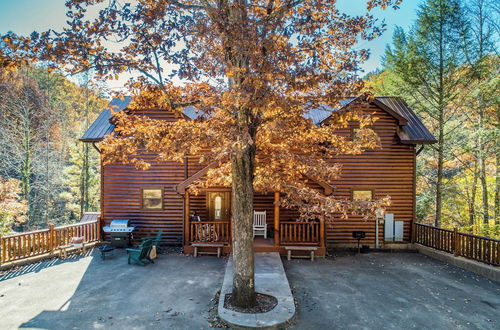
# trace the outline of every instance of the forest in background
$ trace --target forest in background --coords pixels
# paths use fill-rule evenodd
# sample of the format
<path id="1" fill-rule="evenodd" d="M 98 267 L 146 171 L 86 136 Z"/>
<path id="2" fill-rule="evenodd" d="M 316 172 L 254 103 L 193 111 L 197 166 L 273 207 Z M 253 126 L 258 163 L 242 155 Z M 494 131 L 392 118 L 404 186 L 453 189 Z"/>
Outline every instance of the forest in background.
<path id="1" fill-rule="evenodd" d="M 400 96 L 416 111 L 438 140 L 437 144 L 425 146 L 417 158 L 417 221 L 493 237 L 499 237 L 500 207 L 500 95 L 500 60 L 498 52 L 500 4 L 490 0 L 427 0 L 420 9 L 417 20 L 409 31 L 397 29 L 383 59 L 383 69 L 366 77 L 366 90 L 376 95 Z M 75 84 L 61 74 L 29 66 L 21 66 L 14 71 L 7 69 L 8 63 L 0 71 L 0 207 L 0 234 L 12 231 L 25 231 L 46 227 L 48 223 L 63 224 L 77 221 L 84 211 L 99 211 L 99 154 L 88 144 L 81 143 L 78 139 L 105 105 L 105 87 L 97 85 L 90 74 L 81 74 Z"/>
<path id="2" fill-rule="evenodd" d="M 383 69 L 367 77 L 367 89 L 377 95 L 401 96 L 417 113 L 438 140 L 437 144 L 425 146 L 417 159 L 417 221 L 448 228 L 458 228 L 462 231 L 499 238 L 500 210 L 499 200 L 500 188 L 500 60 L 498 52 L 500 8 L 499 2 L 485 0 L 453 1 L 429 0 L 419 10 L 417 20 L 409 31 L 399 28 L 394 32 L 392 44 L 388 46 L 383 61 Z"/>
<path id="3" fill-rule="evenodd" d="M 77 140 L 106 104 L 102 94 L 102 87 L 94 85 L 89 75 L 85 74 L 78 77 L 78 84 L 70 81 L 59 73 L 52 73 L 45 69 L 25 65 L 14 69 L 0 69 L 0 145 L 0 217 L 1 221 L 0 234 L 12 231 L 24 231 L 46 228 L 49 223 L 59 225 L 78 221 L 84 211 L 99 211 L 99 155 L 92 147 Z"/>

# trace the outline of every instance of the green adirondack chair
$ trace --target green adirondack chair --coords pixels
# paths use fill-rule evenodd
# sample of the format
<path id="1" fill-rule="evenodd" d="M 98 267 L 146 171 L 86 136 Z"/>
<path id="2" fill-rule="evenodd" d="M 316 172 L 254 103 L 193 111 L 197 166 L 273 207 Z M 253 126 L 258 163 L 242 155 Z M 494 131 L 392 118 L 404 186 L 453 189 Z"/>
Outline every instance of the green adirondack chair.
<path id="1" fill-rule="evenodd" d="M 145 261 L 153 263 L 155 262 L 149 257 L 149 255 L 153 245 L 153 241 L 150 239 L 148 239 L 143 241 L 137 249 L 129 248 L 126 249 L 128 256 L 128 264 L 131 264 L 131 260 L 132 261 L 142 266 L 145 266 Z"/>
<path id="2" fill-rule="evenodd" d="M 163 233 L 163 230 L 159 230 L 155 236 L 150 236 L 142 238 L 142 242 L 143 242 L 148 239 L 153 241 L 153 243 L 152 245 L 157 247 L 158 248 L 160 244 L 161 240 L 161 237 Z"/>

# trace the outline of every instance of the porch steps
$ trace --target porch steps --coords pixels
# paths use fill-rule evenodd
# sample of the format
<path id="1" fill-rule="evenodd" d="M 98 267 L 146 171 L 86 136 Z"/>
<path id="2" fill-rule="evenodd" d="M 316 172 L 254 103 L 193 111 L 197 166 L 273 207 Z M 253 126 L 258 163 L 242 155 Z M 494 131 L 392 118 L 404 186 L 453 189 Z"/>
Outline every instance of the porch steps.
<path id="1" fill-rule="evenodd" d="M 229 324 L 232 328 L 239 329 L 281 329 L 295 317 L 295 306 L 293 297 L 288 280 L 286 276 L 280 255 L 276 252 L 267 252 L 263 253 L 255 253 L 255 287 L 257 292 L 267 294 L 277 298 L 278 304 L 270 311 L 266 313 L 259 313 L 253 314 L 237 312 L 224 308 L 225 295 L 231 293 L 232 289 L 233 267 L 233 260 L 231 255 L 227 263 L 226 270 L 219 300 L 218 313 L 220 318 Z"/>

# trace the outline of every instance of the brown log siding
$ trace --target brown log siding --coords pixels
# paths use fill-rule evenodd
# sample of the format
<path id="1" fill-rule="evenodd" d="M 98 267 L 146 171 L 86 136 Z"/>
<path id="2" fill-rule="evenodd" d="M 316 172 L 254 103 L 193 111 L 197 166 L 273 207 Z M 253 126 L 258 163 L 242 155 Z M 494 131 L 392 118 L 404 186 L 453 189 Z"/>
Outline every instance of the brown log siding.
<path id="1" fill-rule="evenodd" d="M 184 164 L 172 162 L 153 163 L 149 170 L 137 170 L 131 165 L 103 165 L 102 176 L 102 210 L 103 226 L 108 224 L 112 219 L 123 218 L 131 219 L 132 225 L 138 226 L 134 235 L 137 239 L 163 228 L 165 243 L 182 243 L 183 217 L 183 198 L 174 191 L 174 186 L 178 184 L 204 167 L 196 157 L 188 157 L 187 174 Z M 382 149 L 368 151 L 361 155 L 338 157 L 331 162 L 339 162 L 344 165 L 341 179 L 331 183 L 336 187 L 334 193 L 337 197 L 350 198 L 351 189 L 373 189 L 375 197 L 391 196 L 393 204 L 387 211 L 394 214 L 396 220 L 404 220 L 404 240 L 410 241 L 411 222 L 414 214 L 414 171 L 415 145 L 402 145 L 396 134 L 398 127 L 395 119 L 377 107 L 371 106 L 369 110 L 379 118 L 374 127 L 382 140 Z M 365 242 L 373 245 L 375 241 L 375 220 L 365 220 L 358 216 L 351 216 L 343 221 L 339 215 L 327 223 L 326 237 L 328 245 L 355 243 L 351 236 L 352 230 L 364 230 L 368 234 Z M 146 187 L 164 188 L 164 210 L 141 210 L 141 189 Z M 254 203 L 255 210 L 266 210 L 268 226 L 273 229 L 274 203 L 273 193 L 265 194 L 256 193 Z M 191 196 L 190 209 L 197 212 L 202 218 L 206 219 L 206 195 L 202 193 L 196 196 Z M 176 120 L 175 114 L 162 110 L 150 110 L 138 112 L 151 117 L 171 121 Z M 298 216 L 297 211 L 280 208 L 280 217 L 282 221 L 293 220 Z M 339 131 L 340 134 L 351 135 L 351 127 Z M 383 224 L 379 229 L 379 240 L 383 243 Z M 153 160 L 153 155 L 143 155 L 146 160 Z"/>
<path id="2" fill-rule="evenodd" d="M 374 197 L 378 198 L 390 195 L 393 204 L 388 208 L 387 213 L 393 213 L 396 221 L 404 221 L 404 242 L 410 242 L 411 223 L 414 216 L 414 172 L 415 146 L 401 144 L 397 135 L 398 126 L 396 120 L 391 116 L 377 107 L 372 105 L 368 110 L 379 118 L 373 127 L 381 139 L 382 148 L 374 150 L 367 151 L 360 155 L 340 156 L 330 161 L 333 163 L 338 162 L 343 165 L 342 175 L 340 179 L 332 183 L 335 187 L 334 195 L 343 198 L 350 198 L 352 189 L 369 189 L 374 191 Z M 327 242 L 329 246 L 358 242 L 352 238 L 352 230 L 362 230 L 366 232 L 366 238 L 363 242 L 375 245 L 375 219 L 364 220 L 361 216 L 350 215 L 348 219 L 344 220 L 338 215 L 327 223 Z M 384 234 L 384 227 L 379 225 L 379 242 L 383 244 Z M 339 130 L 339 134 L 350 136 L 352 127 Z"/>
<path id="3" fill-rule="evenodd" d="M 131 219 L 131 224 L 137 227 L 133 234 L 136 239 L 156 233 L 160 229 L 164 230 L 163 243 L 182 243 L 183 219 L 183 198 L 174 191 L 174 186 L 184 180 L 185 176 L 183 164 L 175 162 L 154 162 L 154 156 L 145 154 L 141 156 L 146 160 L 152 162 L 152 166 L 147 170 L 136 169 L 133 165 L 104 165 L 102 173 L 102 212 L 103 226 L 108 225 L 112 219 Z M 145 210 L 141 208 L 141 188 L 156 187 L 164 189 L 163 210 Z M 163 110 L 144 110 L 136 113 L 153 118 L 174 121 L 178 118 L 173 113 Z"/>

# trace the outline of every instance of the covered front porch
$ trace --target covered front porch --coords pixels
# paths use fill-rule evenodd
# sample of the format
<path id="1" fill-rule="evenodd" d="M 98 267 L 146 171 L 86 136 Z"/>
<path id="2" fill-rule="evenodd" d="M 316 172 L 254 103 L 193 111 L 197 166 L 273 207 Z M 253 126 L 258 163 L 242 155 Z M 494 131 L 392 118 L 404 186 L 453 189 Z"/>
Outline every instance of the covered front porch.
<path id="1" fill-rule="evenodd" d="M 219 246 L 224 254 L 231 253 L 231 230 L 230 189 L 210 189 L 195 195 L 191 194 L 188 189 L 184 193 L 184 253 L 194 253 L 194 246 L 200 246 L 207 252 L 215 252 Z M 279 206 L 280 192 L 272 193 L 256 193 L 254 199 L 254 211 L 259 212 L 266 212 L 266 237 L 261 233 L 254 237 L 254 252 L 278 252 L 285 256 L 287 246 L 307 246 L 316 247 L 316 256 L 324 256 L 326 251 L 325 246 L 325 226 L 324 221 L 312 221 L 308 222 L 298 221 L 298 214 L 295 210 L 284 209 Z"/>

